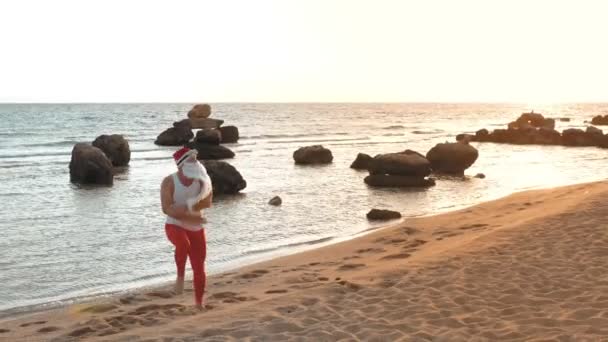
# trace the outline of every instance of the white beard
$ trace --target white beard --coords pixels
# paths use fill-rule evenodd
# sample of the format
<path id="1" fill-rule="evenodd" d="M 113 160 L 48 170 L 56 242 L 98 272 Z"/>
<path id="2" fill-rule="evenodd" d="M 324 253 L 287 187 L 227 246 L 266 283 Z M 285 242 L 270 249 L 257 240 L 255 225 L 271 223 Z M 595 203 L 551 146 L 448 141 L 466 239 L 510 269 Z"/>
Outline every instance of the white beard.
<path id="1" fill-rule="evenodd" d="M 201 190 L 199 194 L 193 198 L 189 198 L 186 200 L 189 210 L 193 212 L 193 206 L 200 201 L 205 198 L 211 193 L 212 189 L 212 183 L 210 178 L 205 168 L 199 161 L 193 163 L 189 162 L 185 163 L 182 167 L 182 173 L 187 177 L 191 179 L 197 180 L 201 182 Z"/>

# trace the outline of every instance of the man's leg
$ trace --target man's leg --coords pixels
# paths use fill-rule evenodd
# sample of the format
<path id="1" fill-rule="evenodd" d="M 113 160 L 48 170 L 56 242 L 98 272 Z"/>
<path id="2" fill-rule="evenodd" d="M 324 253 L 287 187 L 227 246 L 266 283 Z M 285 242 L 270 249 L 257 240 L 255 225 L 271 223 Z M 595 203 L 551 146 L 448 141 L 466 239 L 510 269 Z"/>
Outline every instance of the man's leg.
<path id="1" fill-rule="evenodd" d="M 206 274 L 205 270 L 206 248 L 205 230 L 202 229 L 194 232 L 192 231 L 187 231 L 188 236 L 191 244 L 190 249 L 190 261 L 193 271 L 193 282 L 195 299 L 196 305 L 200 308 L 202 308 L 204 291 L 206 286 Z"/>
<path id="2" fill-rule="evenodd" d="M 187 231 L 175 225 L 166 224 L 165 228 L 167 237 L 175 247 L 175 261 L 177 269 L 177 277 L 175 287 L 176 294 L 179 294 L 183 293 L 185 272 L 185 267 L 190 248 L 190 243 L 186 232 Z"/>

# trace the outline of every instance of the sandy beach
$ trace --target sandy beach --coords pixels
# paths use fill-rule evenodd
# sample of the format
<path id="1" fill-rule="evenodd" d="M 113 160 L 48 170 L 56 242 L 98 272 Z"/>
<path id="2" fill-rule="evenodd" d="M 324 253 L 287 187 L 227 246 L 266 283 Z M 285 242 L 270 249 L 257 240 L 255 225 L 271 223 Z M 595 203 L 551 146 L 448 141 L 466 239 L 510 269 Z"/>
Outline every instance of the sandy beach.
<path id="1" fill-rule="evenodd" d="M 352 240 L 273 260 L 212 277 L 208 282 L 206 311 L 198 312 L 194 309 L 191 289 L 180 296 L 174 296 L 169 288 L 161 288 L 40 313 L 0 322 L 0 340 L 13 341 L 200 341 L 248 340 L 353 341 L 483 341 L 512 340 L 607 341 L 608 334 L 608 183 L 600 182 L 542 190 L 528 191 L 466 209 L 436 216 L 411 219 Z"/>

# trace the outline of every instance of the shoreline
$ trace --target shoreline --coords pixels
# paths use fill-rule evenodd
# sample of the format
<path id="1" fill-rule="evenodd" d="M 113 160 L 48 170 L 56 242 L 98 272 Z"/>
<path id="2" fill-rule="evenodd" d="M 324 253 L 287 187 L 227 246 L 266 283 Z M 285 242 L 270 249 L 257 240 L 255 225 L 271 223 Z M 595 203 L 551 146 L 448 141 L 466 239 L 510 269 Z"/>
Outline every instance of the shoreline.
<path id="1" fill-rule="evenodd" d="M 518 194 L 531 191 L 540 191 L 587 184 L 599 183 L 603 182 L 599 180 L 594 182 L 573 183 L 551 187 L 537 186 L 514 192 L 502 196 L 498 195 L 484 201 L 468 205 L 458 205 L 432 213 L 403 217 L 401 219 L 378 223 L 378 225 L 344 236 L 332 236 L 295 244 L 295 248 L 290 245 L 281 246 L 269 252 L 257 252 L 229 262 L 214 272 L 208 273 L 208 277 L 216 277 L 260 264 L 287 257 L 354 240 L 379 231 L 392 228 L 397 225 L 404 224 L 406 220 L 413 220 L 447 214 L 464 210 Z M 55 301 L 12 308 L 0 312 L 0 324 L 25 317 L 63 309 L 75 305 L 84 305 L 144 291 L 165 290 L 173 285 L 173 280 L 164 280 L 141 286 L 137 286 L 94 294 L 77 296 Z M 191 282 L 191 271 L 187 265 L 187 281 Z M 325 241 L 313 243 L 321 240 Z"/>
<path id="2" fill-rule="evenodd" d="M 151 292 L 104 299 L 94 303 L 81 304 L 2 322 L 0 337 L 72 340 L 87 338 L 98 340 L 132 339 L 139 340 L 167 337 L 206 337 L 243 338 L 249 336 L 272 339 L 300 336 L 316 340 L 330 340 L 338 335 L 349 338 L 366 339 L 383 336 L 390 339 L 409 338 L 429 339 L 438 338 L 466 339 L 474 336 L 494 339 L 509 336 L 516 340 L 536 336 L 577 336 L 591 338 L 608 337 L 608 282 L 605 261 L 608 239 L 600 226 L 605 220 L 599 208 L 608 194 L 608 182 L 603 181 L 539 190 L 529 190 L 447 213 L 407 220 L 346 241 L 254 264 L 210 277 L 206 294 L 208 309 L 203 312 L 193 311 L 191 291 L 179 296 L 172 295 L 166 286 Z"/>

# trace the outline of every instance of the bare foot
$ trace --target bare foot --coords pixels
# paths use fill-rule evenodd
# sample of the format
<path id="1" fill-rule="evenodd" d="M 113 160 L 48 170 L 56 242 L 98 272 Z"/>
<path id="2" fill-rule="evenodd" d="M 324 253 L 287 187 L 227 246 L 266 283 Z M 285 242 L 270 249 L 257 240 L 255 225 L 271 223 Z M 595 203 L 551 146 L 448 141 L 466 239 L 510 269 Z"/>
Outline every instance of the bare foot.
<path id="1" fill-rule="evenodd" d="M 181 295 L 183 293 L 184 287 L 184 279 L 183 277 L 179 277 L 176 279 L 175 288 L 175 292 L 177 295 Z"/>
<path id="2" fill-rule="evenodd" d="M 200 311 L 204 311 L 206 308 L 205 304 L 201 303 L 198 303 L 194 306 Z"/>

